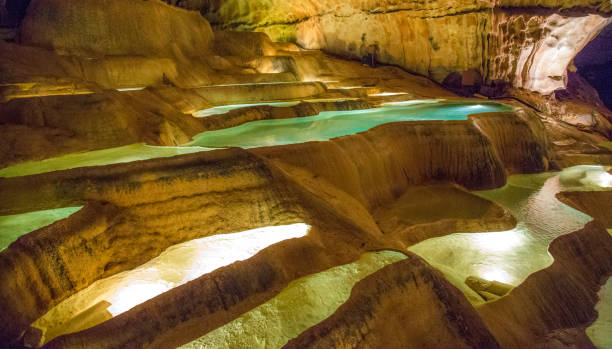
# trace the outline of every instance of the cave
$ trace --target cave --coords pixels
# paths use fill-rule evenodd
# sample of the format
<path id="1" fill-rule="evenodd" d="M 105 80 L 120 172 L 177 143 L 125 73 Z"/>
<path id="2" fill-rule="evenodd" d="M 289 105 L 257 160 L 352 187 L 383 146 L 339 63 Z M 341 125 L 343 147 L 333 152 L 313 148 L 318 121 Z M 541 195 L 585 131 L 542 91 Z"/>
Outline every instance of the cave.
<path id="1" fill-rule="evenodd" d="M 597 90 L 599 96 L 607 108 L 612 108 L 612 91 L 609 82 L 612 77 L 612 25 L 607 25 L 596 38 L 589 42 L 583 50 L 575 57 L 574 62 L 579 74 L 593 87 Z"/>
<path id="2" fill-rule="evenodd" d="M 513 0 L 349 1 L 327 0 L 0 0 L 0 348 L 524 348 L 612 348 L 612 87 L 612 6 L 608 0 Z"/>

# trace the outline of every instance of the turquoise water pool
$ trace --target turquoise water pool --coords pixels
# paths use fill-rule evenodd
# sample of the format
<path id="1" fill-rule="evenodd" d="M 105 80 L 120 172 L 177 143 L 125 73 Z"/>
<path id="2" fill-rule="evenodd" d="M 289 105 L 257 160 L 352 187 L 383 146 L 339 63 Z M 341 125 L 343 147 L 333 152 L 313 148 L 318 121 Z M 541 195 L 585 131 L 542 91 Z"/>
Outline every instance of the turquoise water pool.
<path id="1" fill-rule="evenodd" d="M 414 104 L 386 105 L 379 108 L 348 111 L 333 111 L 323 112 L 316 116 L 286 119 L 263 120 L 251 122 L 232 128 L 205 132 L 198 135 L 187 145 L 192 146 L 219 147 L 239 147 L 246 148 L 301 143 L 311 141 L 324 141 L 333 138 L 362 132 L 383 124 L 404 121 L 441 120 L 466 120 L 468 115 L 478 113 L 512 111 L 512 107 L 498 103 L 488 102 L 441 102 L 434 100 Z"/>
<path id="2" fill-rule="evenodd" d="M 124 146 L 80 153 L 74 153 L 37 161 L 30 161 L 10 166 L 0 170 L 0 178 L 16 177 L 36 174 L 81 167 L 92 166 L 100 166 L 119 163 L 123 163 L 158 158 L 169 157 L 203 151 L 212 150 L 200 147 L 177 147 L 151 146 L 141 143 Z"/>
<path id="3" fill-rule="evenodd" d="M 224 114 L 233 110 L 243 108 L 258 106 L 288 107 L 294 106 L 300 103 L 300 101 L 288 101 L 284 102 L 267 102 L 244 104 L 239 104 L 218 106 L 206 109 L 200 110 L 194 113 L 193 116 L 198 118 L 202 118 L 214 115 Z"/>
<path id="4" fill-rule="evenodd" d="M 88 166 L 100 166 L 118 163 L 174 156 L 226 147 L 235 147 L 250 148 L 277 145 L 301 143 L 311 141 L 324 141 L 336 137 L 362 132 L 382 124 L 401 121 L 440 120 L 465 120 L 469 114 L 488 112 L 496 112 L 511 111 L 512 107 L 498 103 L 473 101 L 449 102 L 431 99 L 390 103 L 379 108 L 360 110 L 323 112 L 316 116 L 286 119 L 262 120 L 250 122 L 239 126 L 220 130 L 203 132 L 195 136 L 191 142 L 179 147 L 163 147 L 138 144 L 81 153 L 74 153 L 38 161 L 27 162 L 0 169 L 0 177 L 15 177 Z M 236 104 L 206 111 L 206 113 L 218 113 L 237 108 Z M 298 102 L 280 102 L 275 106 L 289 106 Z M 327 100 L 310 100 L 314 101 L 329 101 Z"/>

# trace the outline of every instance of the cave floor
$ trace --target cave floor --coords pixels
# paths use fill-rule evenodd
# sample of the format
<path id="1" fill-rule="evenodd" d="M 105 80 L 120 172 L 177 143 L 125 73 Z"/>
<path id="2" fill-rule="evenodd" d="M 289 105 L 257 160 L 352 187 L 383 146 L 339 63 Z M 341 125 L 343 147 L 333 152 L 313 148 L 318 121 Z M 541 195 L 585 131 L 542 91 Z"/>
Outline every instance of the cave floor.
<path id="1" fill-rule="evenodd" d="M 295 72 L 217 73 L 211 82 L 188 85 L 183 81 L 165 85 L 64 88 L 65 81 L 43 80 L 32 86 L 19 81 L 4 89 L 2 108 L 20 121 L 2 131 L 12 135 L 16 151 L 2 159 L 0 177 L 0 238 L 0 291 L 9 295 L 21 289 L 20 302 L 7 298 L 5 318 L 14 319 L 0 335 L 33 347 L 132 346 L 203 348 L 228 347 L 274 348 L 316 340 L 365 338 L 364 333 L 384 333 L 390 323 L 405 323 L 408 335 L 421 339 L 431 325 L 450 343 L 473 336 L 509 347 L 520 347 L 526 341 L 543 341 L 560 328 L 574 330 L 605 347 L 604 328 L 609 321 L 608 278 L 612 271 L 612 239 L 605 212 L 589 217 L 594 200 L 578 197 L 572 205 L 558 199 L 565 192 L 608 192 L 612 186 L 612 151 L 599 135 L 582 133 L 514 101 L 458 97 L 430 81 L 385 65 L 374 69 L 312 51 L 292 49 L 267 58 L 318 61 Z M 41 125 L 28 114 L 39 109 L 46 119 Z M 463 319 L 469 319 L 464 332 L 455 330 Z M 576 307 L 574 294 L 587 299 Z M 568 248 L 567 239 L 580 240 Z M 549 302 L 562 305 L 552 311 Z M 533 317 L 534 324 L 520 320 Z"/>

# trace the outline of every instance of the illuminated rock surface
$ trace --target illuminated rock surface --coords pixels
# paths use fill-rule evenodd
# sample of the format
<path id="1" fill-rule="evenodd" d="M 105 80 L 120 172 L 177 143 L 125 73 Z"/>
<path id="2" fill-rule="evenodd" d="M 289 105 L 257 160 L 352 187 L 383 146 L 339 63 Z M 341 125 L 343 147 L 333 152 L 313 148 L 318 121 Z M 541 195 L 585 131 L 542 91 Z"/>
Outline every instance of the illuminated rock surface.
<path id="1" fill-rule="evenodd" d="M 489 2 L 465 0 L 459 1 L 345 1 L 270 1 L 220 0 L 206 6 L 193 2 L 190 8 L 199 8 L 213 24 L 225 28 L 263 31 L 280 40 L 293 40 L 307 48 L 320 49 L 357 58 L 361 56 L 361 46 L 376 43 L 380 46 L 380 61 L 396 64 L 418 73 L 428 75 L 441 82 L 451 73 L 475 69 L 492 80 L 501 79 L 512 83 L 516 86 L 547 93 L 564 84 L 565 71 L 574 55 L 603 28 L 612 9 L 607 1 L 493 1 Z M 553 11 L 559 6 L 569 14 L 559 15 Z"/>
<path id="2" fill-rule="evenodd" d="M 246 347 L 257 348 L 281 347 L 289 341 L 310 327 L 315 325 L 329 316 L 349 298 L 353 286 L 360 280 L 375 272 L 386 265 L 397 262 L 406 258 L 403 254 L 396 252 L 384 251 L 364 254 L 357 262 L 332 268 L 326 271 L 296 280 L 271 300 L 197 340 L 183 346 L 180 348 L 242 348 Z"/>
<path id="3" fill-rule="evenodd" d="M 125 3 L 110 1 L 104 3 L 88 0 L 72 3 L 68 6 L 58 0 L 36 0 L 29 6 L 27 15 L 20 27 L 20 39 L 25 45 L 47 47 L 58 51 L 80 55 L 96 54 L 122 56 L 135 55 L 148 56 L 152 55 L 171 56 L 181 53 L 185 55 L 205 54 L 208 49 L 213 35 L 209 25 L 195 13 L 165 6 L 157 1 L 147 4 L 141 2 Z M 90 40 L 91 36 L 105 37 L 103 41 Z M 52 14 L 46 12 L 45 7 L 54 9 Z M 76 32 L 70 29 L 78 27 L 84 32 Z M 157 26 L 149 26 L 157 22 Z M 172 46 L 166 45 L 172 41 Z"/>
<path id="4" fill-rule="evenodd" d="M 603 344 L 608 311 L 608 287 L 600 289 L 612 273 L 611 207 L 612 115 L 581 71 L 580 59 L 597 56 L 584 47 L 611 21 L 610 1 L 562 0 L 303 1 L 187 0 L 176 1 L 72 0 L 0 0 L 0 303 L 0 347 L 92 348 L 253 347 L 369 347 L 584 348 Z M 377 68 L 359 64 L 365 49 L 378 43 Z"/>

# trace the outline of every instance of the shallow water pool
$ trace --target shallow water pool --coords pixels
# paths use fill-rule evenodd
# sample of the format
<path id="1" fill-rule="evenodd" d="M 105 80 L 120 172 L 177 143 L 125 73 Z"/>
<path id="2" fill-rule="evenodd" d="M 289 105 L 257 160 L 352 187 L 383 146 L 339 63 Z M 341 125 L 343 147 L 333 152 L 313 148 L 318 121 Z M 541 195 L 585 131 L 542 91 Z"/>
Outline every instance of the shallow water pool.
<path id="1" fill-rule="evenodd" d="M 197 152 L 213 150 L 214 148 L 237 147 L 248 148 L 326 140 L 336 137 L 362 132 L 382 124 L 401 121 L 440 120 L 465 120 L 468 114 L 512 110 L 512 107 L 498 103 L 469 101 L 457 102 L 446 102 L 439 100 L 410 100 L 412 101 L 390 103 L 379 108 L 363 110 L 323 112 L 316 116 L 286 119 L 262 120 L 250 122 L 239 126 L 220 130 L 203 132 L 195 136 L 192 142 L 176 147 L 150 146 L 142 143 L 88 152 L 69 154 L 43 160 L 26 162 L 0 169 L 0 177 L 16 177 L 89 166 L 98 166 L 174 156 Z M 206 113 L 223 112 L 220 110 L 210 110 Z M 289 105 L 298 102 L 280 102 Z M 233 108 L 236 106 L 225 106 L 217 108 Z"/>
<path id="2" fill-rule="evenodd" d="M 192 142 L 186 144 L 192 146 L 219 147 L 236 147 L 249 148 L 300 143 L 311 141 L 324 141 L 333 138 L 362 132 L 383 124 L 404 121 L 441 120 L 466 120 L 468 115 L 478 113 L 512 111 L 512 107 L 498 103 L 465 101 L 457 102 L 441 102 L 434 100 L 417 103 L 385 105 L 379 108 L 347 111 L 326 111 L 315 116 L 286 119 L 260 120 L 247 123 L 239 126 L 226 129 L 204 132 L 195 136 Z"/>
<path id="3" fill-rule="evenodd" d="M 4 216 L 0 216 L 0 251 L 4 250 L 21 236 L 51 224 L 57 221 L 65 218 L 80 210 L 82 206 L 70 207 L 46 210 L 31 212 L 20 214 Z"/>
<path id="4" fill-rule="evenodd" d="M 44 331 L 44 343 L 62 334 L 76 332 L 96 325 L 122 313 L 154 297 L 234 262 L 248 259 L 267 247 L 285 240 L 306 236 L 311 226 L 304 223 L 297 223 L 288 225 L 263 227 L 236 233 L 215 235 L 184 242 L 170 247 L 158 256 L 135 268 L 96 281 L 89 286 L 61 302 L 32 324 Z"/>
<path id="5" fill-rule="evenodd" d="M 555 196 L 558 192 L 572 190 L 612 190 L 612 176 L 607 172 L 610 168 L 601 166 L 575 166 L 556 173 L 547 173 L 509 176 L 507 185 L 502 188 L 474 193 L 479 196 L 494 202 L 507 209 L 516 217 L 518 224 L 514 229 L 500 232 L 466 233 L 459 233 L 426 240 L 409 248 L 409 250 L 418 254 L 440 270 L 474 302 L 483 301 L 463 283 L 468 276 L 475 276 L 516 286 L 532 273 L 547 267 L 554 261 L 548 250 L 549 243 L 559 236 L 579 230 L 590 221 L 591 217 L 560 202 Z"/>
<path id="6" fill-rule="evenodd" d="M 272 299 L 196 340 L 182 346 L 183 349 L 228 348 L 280 348 L 293 338 L 330 316 L 343 304 L 349 299 L 353 286 L 358 282 L 387 265 L 403 260 L 407 257 L 400 253 L 391 251 L 367 252 L 356 262 L 331 268 L 325 271 L 300 278 L 291 282 L 288 286 Z"/>

